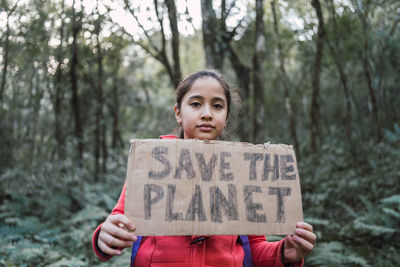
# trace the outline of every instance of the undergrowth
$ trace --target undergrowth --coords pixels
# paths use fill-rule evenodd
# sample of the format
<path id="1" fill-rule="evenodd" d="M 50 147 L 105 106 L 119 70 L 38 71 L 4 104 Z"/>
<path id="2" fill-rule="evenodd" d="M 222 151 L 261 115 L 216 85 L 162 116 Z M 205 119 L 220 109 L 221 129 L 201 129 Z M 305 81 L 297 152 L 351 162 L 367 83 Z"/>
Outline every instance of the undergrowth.
<path id="1" fill-rule="evenodd" d="M 306 260 L 306 266 L 396 266 L 400 260 L 400 187 L 399 183 L 400 167 L 398 163 L 400 156 L 400 128 L 397 124 L 394 132 L 386 131 L 384 141 L 378 144 L 364 145 L 358 149 L 357 159 L 352 158 L 343 140 L 331 138 L 318 155 L 302 158 L 299 167 L 302 184 L 303 204 L 305 220 L 311 223 L 318 238 L 315 249 Z M 126 160 L 123 155 L 120 161 L 110 163 L 108 173 L 103 178 L 101 182 L 95 183 L 91 173 L 84 168 L 76 168 L 73 163 L 68 161 L 56 162 L 21 162 L 3 173 L 0 177 L 0 241 L 0 266 L 76 266 L 109 265 L 98 261 L 91 248 L 91 237 L 96 226 L 106 218 L 118 199 L 124 181 Z M 126 250 L 122 257 L 115 257 L 112 261 L 112 266 L 127 266 L 129 262 L 130 252 Z"/>

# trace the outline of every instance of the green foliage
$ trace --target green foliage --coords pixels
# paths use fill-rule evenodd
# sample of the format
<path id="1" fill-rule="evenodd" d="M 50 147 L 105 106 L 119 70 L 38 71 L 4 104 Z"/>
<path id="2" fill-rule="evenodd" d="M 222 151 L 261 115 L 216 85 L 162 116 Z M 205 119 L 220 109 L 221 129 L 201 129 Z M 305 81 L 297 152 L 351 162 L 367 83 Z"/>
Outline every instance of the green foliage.
<path id="1" fill-rule="evenodd" d="M 44 162 L 34 162 L 32 167 L 20 165 L 19 169 L 10 170 L 1 176 L 3 200 L 0 207 L 1 211 L 0 222 L 0 238 L 5 241 L 0 246 L 0 263 L 9 266 L 37 265 L 42 266 L 86 266 L 95 260 L 91 247 L 91 236 L 97 225 L 106 218 L 113 207 L 123 184 L 124 167 L 115 162 L 110 162 L 109 166 L 112 174 L 108 175 L 105 184 L 91 184 L 91 174 L 79 169 L 74 170 L 70 163 L 48 164 Z M 24 184 L 19 180 L 29 176 L 28 183 Z M 16 192 L 14 188 L 19 188 Z"/>
<path id="2" fill-rule="evenodd" d="M 339 242 L 329 242 L 327 243 L 319 244 L 312 253 L 312 254 L 307 260 L 307 265 L 314 266 L 370 266 L 365 259 L 357 255 L 353 252 L 348 250 L 348 249 L 343 243 Z"/>
<path id="3" fill-rule="evenodd" d="M 336 145 L 330 149 L 328 153 L 320 155 L 319 162 L 316 169 L 311 166 L 302 166 L 299 170 L 307 170 L 302 176 L 307 178 L 302 179 L 303 185 L 304 209 L 306 214 L 311 217 L 308 221 L 314 225 L 315 231 L 318 235 L 318 243 L 315 250 L 306 260 L 308 266 L 334 266 L 338 265 L 353 266 L 369 266 L 396 265 L 400 256 L 398 252 L 400 248 L 397 240 L 400 235 L 400 198 L 399 193 L 400 187 L 398 183 L 400 168 L 395 162 L 399 157 L 400 153 L 398 125 L 395 125 L 393 131 L 385 130 L 385 140 L 378 145 L 371 144 L 369 148 L 364 146 L 367 157 L 356 166 L 349 168 L 347 160 L 337 161 L 338 158 L 344 159 L 349 158 L 345 150 Z"/>
<path id="4" fill-rule="evenodd" d="M 4 84 L 4 91 L 0 92 L 0 238 L 0 266 L 109 266 L 97 260 L 91 248 L 91 235 L 96 226 L 104 220 L 116 203 L 124 181 L 126 161 L 130 138 L 156 138 L 160 135 L 172 132 L 176 125 L 173 112 L 174 96 L 167 69 L 153 56 L 135 44 L 134 40 L 102 8 L 88 12 L 67 1 L 37 1 L 20 1 L 10 18 L 10 28 L 8 32 L 5 23 L 0 24 L 0 84 Z M 400 167 L 398 163 L 400 156 L 400 95 L 398 91 L 400 72 L 400 42 L 398 14 L 399 1 L 321 1 L 325 21 L 326 39 L 332 42 L 347 78 L 351 108 L 350 136 L 346 135 L 347 121 L 343 85 L 334 57 L 325 42 L 323 54 L 319 97 L 320 115 L 320 150 L 313 155 L 309 154 L 311 89 L 314 70 L 316 35 L 318 24 L 310 1 L 277 1 L 279 35 L 287 78 L 282 77 L 277 49 L 278 39 L 274 31 L 270 3 L 265 3 L 265 52 L 262 64 L 264 85 L 264 103 L 257 118 L 260 126 L 256 139 L 278 143 L 293 143 L 283 91 L 283 83 L 287 82 L 300 145 L 299 162 L 305 220 L 312 224 L 318 237 L 316 248 L 306 260 L 306 266 L 396 266 L 400 260 L 399 229 L 400 221 Z M 241 63 L 251 69 L 254 50 L 255 26 L 252 3 L 246 7 L 246 16 L 236 29 L 231 25 L 244 6 L 233 6 L 227 21 L 229 30 L 234 30 L 230 44 Z M 201 30 L 196 28 L 193 36 L 180 36 L 180 61 L 183 75 L 205 67 Z M 364 67 L 364 56 L 370 66 L 372 90 L 376 94 L 378 115 L 382 125 L 383 140 L 376 142 L 371 99 Z M 222 71 L 237 91 L 238 78 L 234 71 L 227 51 Z M 77 157 L 78 138 L 76 131 L 76 115 L 80 117 L 83 158 Z M 142 35 L 143 44 L 148 45 L 150 40 L 159 49 L 160 31 L 152 29 L 149 39 Z M 13 1 L 1 1 L 0 15 L 4 23 Z M 129 251 L 121 257 L 114 257 L 112 266 L 128 266 Z M 79 114 L 73 107 L 72 81 L 77 83 Z M 251 85 L 248 99 L 241 100 L 250 110 L 253 103 Z M 253 118 L 249 116 L 243 124 L 247 132 L 251 132 Z M 72 62 L 74 33 L 76 37 L 77 63 Z M 102 168 L 96 182 L 95 173 L 96 161 Z M 360 15 L 367 11 L 365 33 Z M 233 130 L 238 125 L 233 115 L 229 121 Z M 5 69 L 6 41 L 8 41 L 8 65 Z M 73 67 L 77 73 L 74 81 L 71 74 Z M 102 144 L 95 143 L 100 132 Z M 275 236 L 268 240 L 278 240 L 283 237 Z M 242 111 L 235 107 L 232 115 Z M 171 53 L 171 46 L 167 43 L 166 50 Z M 100 147 L 99 158 L 94 150 Z M 369 42 L 365 53 L 365 40 Z M 190 14 L 185 12 L 179 19 Z M 336 13 L 331 12 L 330 3 Z"/>

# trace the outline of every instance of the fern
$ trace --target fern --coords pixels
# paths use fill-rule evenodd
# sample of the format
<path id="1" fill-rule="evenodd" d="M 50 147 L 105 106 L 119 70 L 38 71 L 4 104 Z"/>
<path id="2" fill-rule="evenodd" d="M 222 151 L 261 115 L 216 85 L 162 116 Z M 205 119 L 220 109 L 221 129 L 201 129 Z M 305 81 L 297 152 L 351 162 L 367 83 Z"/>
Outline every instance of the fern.
<path id="1" fill-rule="evenodd" d="M 387 204 L 397 204 L 400 209 L 400 195 L 398 194 L 379 200 L 382 202 L 380 203 Z"/>
<path id="2" fill-rule="evenodd" d="M 369 266 L 366 260 L 353 252 L 341 242 L 329 242 L 327 243 L 318 244 L 318 245 L 305 261 L 305 266 Z"/>
<path id="3" fill-rule="evenodd" d="M 371 224 L 367 224 L 359 220 L 356 220 L 354 223 L 354 227 L 369 233 L 369 234 L 373 236 L 377 236 L 389 234 L 392 234 L 396 232 L 396 230 L 392 228 L 378 225 Z"/>

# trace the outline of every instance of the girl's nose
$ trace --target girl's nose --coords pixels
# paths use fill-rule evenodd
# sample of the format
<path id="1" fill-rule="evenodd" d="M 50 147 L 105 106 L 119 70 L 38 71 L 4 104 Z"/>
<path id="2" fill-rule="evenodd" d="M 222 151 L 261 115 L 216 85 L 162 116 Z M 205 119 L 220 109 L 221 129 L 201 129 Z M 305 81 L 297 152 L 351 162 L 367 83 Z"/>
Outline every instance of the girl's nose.
<path id="1" fill-rule="evenodd" d="M 212 119 L 212 114 L 210 108 L 211 107 L 205 106 L 202 111 L 201 118 L 207 120 Z"/>

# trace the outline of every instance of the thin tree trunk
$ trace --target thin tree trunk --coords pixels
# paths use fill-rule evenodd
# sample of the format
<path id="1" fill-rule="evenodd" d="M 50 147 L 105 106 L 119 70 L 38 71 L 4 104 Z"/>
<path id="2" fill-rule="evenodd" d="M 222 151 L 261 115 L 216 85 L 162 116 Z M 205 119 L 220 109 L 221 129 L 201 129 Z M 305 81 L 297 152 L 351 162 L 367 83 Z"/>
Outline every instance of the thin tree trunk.
<path id="1" fill-rule="evenodd" d="M 251 141 L 250 139 L 251 133 L 248 128 L 249 128 L 247 122 L 250 116 L 249 111 L 248 105 L 247 105 L 246 101 L 250 96 L 250 85 L 251 81 L 250 74 L 250 68 L 249 68 L 241 62 L 237 55 L 229 43 L 227 45 L 229 58 L 235 72 L 236 76 L 238 80 L 240 93 L 241 97 L 243 100 L 243 104 L 241 109 L 238 115 L 238 123 L 237 130 L 239 137 L 241 141 Z"/>
<path id="2" fill-rule="evenodd" d="M 166 0 L 165 3 L 167 6 L 170 25 L 171 30 L 172 34 L 172 44 L 173 66 L 173 75 L 172 79 L 174 80 L 174 85 L 177 87 L 181 79 L 182 74 L 181 73 L 180 63 L 179 46 L 179 33 L 178 29 L 177 12 L 175 2 L 174 0 Z"/>
<path id="3" fill-rule="evenodd" d="M 289 121 L 290 134 L 297 154 L 297 158 L 300 159 L 300 150 L 296 127 L 296 119 L 293 111 L 292 104 L 290 98 L 290 85 L 291 83 L 287 75 L 284 60 L 283 50 L 279 32 L 278 21 L 276 11 L 276 2 L 275 0 L 271 2 L 274 24 L 274 31 L 277 39 L 278 51 L 279 61 L 280 79 L 282 82 L 284 90 L 284 96 L 285 106 L 287 113 Z"/>
<path id="4" fill-rule="evenodd" d="M 262 64 L 265 52 L 265 40 L 263 16 L 264 14 L 263 0 L 256 0 L 256 8 L 255 40 L 255 44 L 253 57 L 252 61 L 253 65 L 253 98 L 252 133 L 252 140 L 254 143 L 257 142 L 257 136 L 259 131 L 258 118 L 262 109 L 264 98 L 263 73 Z"/>
<path id="5" fill-rule="evenodd" d="M 106 171 L 107 151 L 105 141 L 105 125 L 103 113 L 103 90 L 102 86 L 103 82 L 103 62 L 102 49 L 100 44 L 101 20 L 101 16 L 102 15 L 98 14 L 98 19 L 96 23 L 95 27 L 97 42 L 96 46 L 97 52 L 97 79 L 96 110 L 96 125 L 94 134 L 95 136 L 95 152 L 94 150 L 95 158 L 95 167 L 94 174 L 95 182 L 101 181 L 100 177 L 101 173 L 100 168 L 100 149 L 103 153 L 102 169 L 103 175 Z"/>
<path id="6" fill-rule="evenodd" d="M 10 17 L 15 10 L 19 1 L 17 1 L 13 7 L 10 10 L 7 15 L 6 28 L 5 41 L 4 46 L 3 63 L 2 78 L 0 86 L 0 108 L 2 107 L 3 97 L 3 95 L 5 91 L 6 80 L 7 70 L 9 63 L 9 46 L 10 28 L 9 21 Z"/>
<path id="7" fill-rule="evenodd" d="M 31 139 L 32 144 L 31 151 L 32 159 L 39 155 L 38 154 L 39 146 L 41 146 L 37 144 L 38 136 L 38 132 L 39 114 L 41 106 L 41 104 L 40 104 L 44 94 L 44 91 L 40 89 L 42 88 L 41 81 L 38 74 L 35 77 L 35 81 L 32 94 L 32 105 L 33 103 L 32 117 L 29 123 L 33 124 L 32 125 L 32 130 L 30 139 Z"/>
<path id="8" fill-rule="evenodd" d="M 59 159 L 65 159 L 65 145 L 63 135 L 61 129 L 61 124 L 60 120 L 61 114 L 61 106 L 63 97 L 62 82 L 62 72 L 61 68 L 63 51 L 64 27 L 64 19 L 61 17 L 64 13 L 64 1 L 62 1 L 62 10 L 60 18 L 61 18 L 60 35 L 60 44 L 58 48 L 57 54 L 57 58 L 58 64 L 55 75 L 54 86 L 55 90 L 54 111 L 54 137 L 56 141 L 56 146 L 55 150 Z"/>
<path id="9" fill-rule="evenodd" d="M 83 152 L 84 149 L 82 123 L 81 120 L 79 99 L 78 90 L 77 77 L 76 72 L 76 68 L 78 65 L 78 53 L 77 40 L 79 32 L 81 28 L 80 19 L 77 21 L 76 13 L 73 6 L 72 29 L 73 29 L 72 36 L 71 52 L 70 75 L 72 96 L 71 100 L 72 110 L 74 118 L 75 129 L 74 130 L 75 134 L 75 138 L 77 142 L 77 157 L 79 162 L 79 166 L 82 166 Z M 74 7 L 75 2 L 73 0 L 73 5 Z"/>
<path id="10" fill-rule="evenodd" d="M 362 23 L 363 41 L 363 61 L 364 75 L 365 75 L 369 93 L 371 106 L 372 106 L 372 114 L 375 126 L 375 131 L 376 141 L 379 142 L 382 140 L 381 122 L 379 116 L 378 103 L 377 98 L 375 93 L 375 89 L 372 82 L 373 78 L 372 79 L 371 67 L 369 63 L 370 58 L 369 56 L 370 52 L 368 30 L 369 25 L 367 19 L 369 11 L 370 5 L 370 1 L 367 1 L 365 8 L 365 14 L 363 11 L 359 11 L 359 16 Z"/>
<path id="11" fill-rule="evenodd" d="M 6 32 L 4 48 L 3 64 L 2 77 L 0 91 L 0 108 L 2 103 L 4 91 L 5 91 L 6 79 L 8 65 L 9 53 L 9 36 L 10 32 L 8 18 L 7 19 Z"/>
<path id="12" fill-rule="evenodd" d="M 122 145 L 120 133 L 119 128 L 119 104 L 120 106 L 119 99 L 119 93 L 118 78 L 118 74 L 119 64 L 120 63 L 116 62 L 117 67 L 114 71 L 113 76 L 113 96 L 112 115 L 113 119 L 112 138 L 112 147 L 114 150 Z"/>
<path id="13" fill-rule="evenodd" d="M 343 66 L 340 58 L 339 43 L 339 35 L 337 30 L 336 17 L 333 0 L 330 0 L 329 7 L 334 27 L 335 45 L 331 42 L 328 35 L 326 36 L 326 40 L 331 54 L 334 60 L 336 66 L 339 73 L 341 83 L 344 91 L 345 101 L 345 118 L 344 122 L 345 126 L 345 132 L 346 138 L 349 144 L 350 150 L 354 161 L 357 162 L 357 153 L 356 153 L 352 138 L 352 126 L 353 122 L 352 115 L 352 108 L 350 94 L 350 90 L 348 86 L 347 77 L 346 73 Z"/>
<path id="14" fill-rule="evenodd" d="M 316 152 L 319 148 L 320 138 L 320 108 L 319 103 L 320 85 L 320 81 L 322 62 L 323 55 L 324 37 L 325 35 L 323 23 L 323 16 L 321 6 L 319 0 L 312 0 L 312 4 L 316 12 L 318 20 L 318 30 L 316 44 L 316 52 L 314 66 L 314 70 L 312 80 L 312 97 L 310 113 L 311 124 L 310 147 L 310 152 L 312 153 Z"/>
<path id="15" fill-rule="evenodd" d="M 36 78 L 35 73 L 35 68 L 32 64 L 31 67 L 31 71 L 29 81 L 29 88 L 28 93 L 29 91 L 29 96 L 27 100 L 28 102 L 28 107 L 32 107 L 33 105 L 33 101 L 34 97 L 33 93 L 34 89 L 34 82 Z M 31 130 L 32 124 L 30 123 L 32 120 L 32 113 L 29 113 L 28 119 L 29 117 L 29 122 L 27 123 L 26 124 L 24 120 L 23 122 L 26 126 L 27 127 L 22 127 L 20 128 L 25 129 L 25 133 L 20 137 L 20 140 L 22 140 L 22 142 L 30 142 L 29 137 L 30 139 L 32 128 Z"/>

